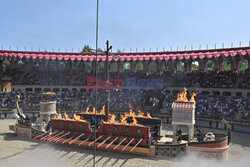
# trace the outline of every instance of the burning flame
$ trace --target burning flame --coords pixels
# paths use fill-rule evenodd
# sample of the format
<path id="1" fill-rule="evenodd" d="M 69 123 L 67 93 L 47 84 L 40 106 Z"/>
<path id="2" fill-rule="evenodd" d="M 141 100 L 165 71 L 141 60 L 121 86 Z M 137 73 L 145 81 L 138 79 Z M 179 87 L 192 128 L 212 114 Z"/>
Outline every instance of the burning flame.
<path id="1" fill-rule="evenodd" d="M 79 115 L 74 114 L 73 117 L 73 118 L 75 121 L 86 122 L 86 120 L 81 119 Z"/>
<path id="2" fill-rule="evenodd" d="M 132 121 L 134 122 L 130 123 L 130 125 L 134 125 L 134 126 L 136 125 L 139 126 L 137 125 L 141 126 L 143 125 L 138 124 L 136 118 L 134 117 L 132 117 Z"/>
<path id="3" fill-rule="evenodd" d="M 65 120 L 73 121 L 77 121 L 86 122 L 86 120 L 81 119 L 79 115 L 74 114 L 72 119 L 70 118 L 69 117 L 65 111 L 64 115 L 64 119 L 61 114 L 62 113 L 58 113 L 56 119 Z"/>
<path id="4" fill-rule="evenodd" d="M 140 117 L 144 117 L 144 113 L 141 112 L 141 110 L 138 110 L 138 112 L 137 116 Z"/>
<path id="5" fill-rule="evenodd" d="M 55 115 L 58 116 L 55 118 L 59 119 L 62 119 L 62 117 L 60 113 Z"/>
<path id="6" fill-rule="evenodd" d="M 103 123 L 110 124 L 118 124 L 118 122 L 116 122 L 116 116 L 113 114 L 109 114 L 109 120 L 107 121 L 103 121 Z"/>
<path id="7" fill-rule="evenodd" d="M 65 111 L 64 114 L 65 120 L 69 120 L 69 117 L 66 113 Z"/>
<path id="8" fill-rule="evenodd" d="M 184 86 L 184 91 L 182 93 L 178 93 L 178 96 L 176 102 L 191 102 L 195 103 L 195 98 L 193 98 L 197 95 L 193 92 L 191 97 L 189 101 L 187 98 L 187 90 Z"/>
<path id="9" fill-rule="evenodd" d="M 120 122 L 116 121 L 116 116 L 113 114 L 109 114 L 109 120 L 107 121 L 103 121 L 103 123 L 110 124 L 128 125 L 139 126 L 144 126 L 140 124 L 139 125 L 136 118 L 152 118 L 149 112 L 145 116 L 145 114 L 139 110 L 138 109 L 138 114 L 137 114 L 130 109 L 128 114 L 126 111 L 123 116 L 122 114 L 121 117 Z M 132 118 L 132 122 L 130 123 L 127 122 L 127 120 L 130 116 Z"/>
<path id="10" fill-rule="evenodd" d="M 100 112 L 98 113 L 101 115 L 105 115 L 105 106 L 104 104 Z"/>
<path id="11" fill-rule="evenodd" d="M 147 118 L 151 118 L 153 117 L 149 114 L 151 113 L 147 113 L 147 117 L 146 115 Z"/>
<path id="12" fill-rule="evenodd" d="M 127 125 L 140 126 L 144 126 L 140 124 L 139 125 L 135 117 L 132 117 L 132 122 L 130 123 L 127 122 L 127 119 L 131 116 L 121 115 L 121 119 L 120 122 L 119 122 L 115 120 L 116 118 L 117 117 L 113 114 L 109 114 L 109 116 L 110 116 L 108 121 L 103 121 L 104 124 L 112 124 L 123 125 Z"/>
<path id="13" fill-rule="evenodd" d="M 55 93 L 53 92 L 47 92 L 43 93 L 40 94 L 44 95 L 55 95 Z"/>
<path id="14" fill-rule="evenodd" d="M 142 112 L 140 111 L 142 110 L 138 110 L 138 114 L 136 114 L 136 113 L 131 110 L 133 109 L 130 109 L 128 114 L 127 112 L 123 113 L 126 115 L 125 116 L 129 117 L 133 117 L 148 118 L 152 118 L 150 114 L 151 113 L 147 113 L 146 115 Z"/>
<path id="15" fill-rule="evenodd" d="M 83 114 L 87 114 L 94 115 L 96 110 L 94 106 L 93 109 L 93 111 L 91 111 L 93 112 L 89 111 L 89 107 L 86 107 L 85 113 L 84 111 Z M 105 115 L 105 104 L 100 111 L 99 113 L 97 110 L 96 115 Z"/>
<path id="16" fill-rule="evenodd" d="M 121 115 L 120 125 L 121 124 L 126 125 L 127 123 L 127 117 L 123 115 Z"/>
<path id="17" fill-rule="evenodd" d="M 189 102 L 187 98 L 187 90 L 184 86 L 184 91 L 182 93 L 178 93 L 178 96 L 176 102 Z"/>
<path id="18" fill-rule="evenodd" d="M 137 114 L 133 112 L 131 108 L 129 111 L 129 113 L 125 112 L 125 114 L 124 112 L 125 116 L 130 117 L 135 117 L 136 115 Z"/>
<path id="19" fill-rule="evenodd" d="M 196 103 L 195 98 L 193 98 L 197 95 L 195 94 L 197 93 L 193 92 L 191 97 L 189 101 L 190 102 Z"/>

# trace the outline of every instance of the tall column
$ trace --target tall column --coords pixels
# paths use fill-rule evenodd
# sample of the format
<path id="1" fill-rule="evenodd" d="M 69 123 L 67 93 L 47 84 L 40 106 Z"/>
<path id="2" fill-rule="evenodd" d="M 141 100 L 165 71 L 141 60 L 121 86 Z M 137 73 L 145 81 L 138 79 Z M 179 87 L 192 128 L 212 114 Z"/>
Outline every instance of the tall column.
<path id="1" fill-rule="evenodd" d="M 43 60 L 39 60 L 39 67 L 41 71 L 44 71 L 45 69 L 45 61 Z"/>
<path id="2" fill-rule="evenodd" d="M 191 72 L 192 70 L 192 61 L 193 60 L 189 59 L 188 60 L 184 62 L 185 68 L 186 73 L 187 72 Z"/>
<path id="3" fill-rule="evenodd" d="M 234 59 L 236 58 L 232 58 L 231 60 L 230 58 L 231 70 L 233 70 L 234 72 L 235 68 L 235 64 Z"/>
<path id="4" fill-rule="evenodd" d="M 84 73 L 85 71 L 85 62 L 81 61 L 79 63 L 79 71 Z"/>
<path id="5" fill-rule="evenodd" d="M 124 71 L 123 64 L 124 66 L 123 62 L 118 62 L 118 72 L 121 73 Z"/>
<path id="6" fill-rule="evenodd" d="M 235 71 L 239 70 L 240 61 L 240 57 L 234 57 L 231 62 L 231 68 L 234 72 Z"/>
<path id="7" fill-rule="evenodd" d="M 149 62 L 143 62 L 143 71 L 146 73 L 150 72 L 149 71 Z"/>
<path id="8" fill-rule="evenodd" d="M 71 62 L 70 60 L 66 62 L 66 71 L 71 73 L 72 71 L 72 60 Z"/>
<path id="9" fill-rule="evenodd" d="M 197 61 L 199 62 L 199 71 L 206 71 L 206 61 L 201 60 Z"/>
<path id="10" fill-rule="evenodd" d="M 134 72 L 135 74 L 136 70 L 136 63 L 135 62 L 131 62 L 131 67 L 130 65 L 131 71 L 132 72 Z"/>
<path id="11" fill-rule="evenodd" d="M 157 64 L 157 72 L 163 71 L 163 62 L 161 60 L 160 62 L 156 62 Z"/>
<path id="12" fill-rule="evenodd" d="M 248 71 L 250 71 L 250 56 L 247 56 L 248 66 Z"/>
<path id="13" fill-rule="evenodd" d="M 241 69 L 240 68 L 240 57 L 238 57 L 237 59 L 236 57 L 235 68 L 237 70 Z"/>
<path id="14" fill-rule="evenodd" d="M 171 70 L 172 72 L 176 72 L 177 68 L 177 62 L 175 61 L 171 61 Z"/>
<path id="15" fill-rule="evenodd" d="M 10 61 L 11 65 L 10 65 L 12 70 L 17 69 L 18 60 L 12 60 Z"/>
<path id="16" fill-rule="evenodd" d="M 31 60 L 27 60 L 26 63 L 26 71 L 29 72 L 31 71 Z"/>
<path id="17" fill-rule="evenodd" d="M 94 73 L 95 73 L 95 61 L 93 61 L 92 64 L 91 72 Z"/>
<path id="18" fill-rule="evenodd" d="M 58 71 L 59 69 L 59 61 L 58 60 L 54 60 L 53 63 L 52 71 L 53 70 L 54 71 Z"/>
<path id="19" fill-rule="evenodd" d="M 3 60 L 0 60 L 0 75 L 3 71 Z"/>
<path id="20" fill-rule="evenodd" d="M 100 66 L 102 62 L 98 62 L 97 64 L 97 68 L 96 69 L 98 73 L 101 72 L 105 72 L 106 70 L 106 62 L 104 62 L 104 67 L 102 71 L 100 68 Z"/>
<path id="21" fill-rule="evenodd" d="M 215 68 L 216 71 L 221 71 L 222 69 L 222 64 L 223 60 L 219 58 L 218 58 L 214 60 Z"/>

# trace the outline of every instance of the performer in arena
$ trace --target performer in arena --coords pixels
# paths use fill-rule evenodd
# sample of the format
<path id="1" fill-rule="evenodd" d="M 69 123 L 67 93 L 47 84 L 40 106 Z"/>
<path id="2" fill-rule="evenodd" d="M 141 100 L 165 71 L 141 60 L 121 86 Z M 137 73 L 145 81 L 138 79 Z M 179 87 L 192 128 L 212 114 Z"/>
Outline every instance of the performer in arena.
<path id="1" fill-rule="evenodd" d="M 204 135 L 202 128 L 201 130 L 197 125 L 196 127 L 196 134 L 198 141 L 203 141 Z"/>

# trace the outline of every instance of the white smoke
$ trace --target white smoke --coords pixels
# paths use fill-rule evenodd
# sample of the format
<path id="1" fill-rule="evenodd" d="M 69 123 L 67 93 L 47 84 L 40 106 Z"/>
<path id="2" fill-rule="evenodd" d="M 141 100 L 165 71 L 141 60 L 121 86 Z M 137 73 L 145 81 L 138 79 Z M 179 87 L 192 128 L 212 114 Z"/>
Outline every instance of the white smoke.
<path id="1" fill-rule="evenodd" d="M 174 166 L 177 167 L 249 167 L 250 165 L 250 163 L 249 152 L 242 152 L 242 156 L 237 159 L 231 160 L 220 160 L 211 158 L 211 159 L 200 157 L 197 153 L 193 153 L 189 154 L 188 155 L 177 160 L 176 161 Z"/>
<path id="2" fill-rule="evenodd" d="M 25 152 L 15 156 L 7 159 L 3 161 L 0 161 L 0 167 L 69 167 L 70 165 L 65 162 L 61 159 L 58 159 L 58 157 L 56 154 L 57 151 L 50 145 L 46 144 L 41 144 L 43 145 L 40 145 L 34 149 L 26 151 Z"/>

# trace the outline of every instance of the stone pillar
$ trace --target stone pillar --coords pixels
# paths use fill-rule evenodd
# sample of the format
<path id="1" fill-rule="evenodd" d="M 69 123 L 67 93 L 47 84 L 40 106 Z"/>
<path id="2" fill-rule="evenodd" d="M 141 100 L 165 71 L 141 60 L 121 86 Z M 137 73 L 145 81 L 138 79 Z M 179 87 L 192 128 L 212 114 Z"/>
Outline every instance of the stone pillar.
<path id="1" fill-rule="evenodd" d="M 91 72 L 94 73 L 95 73 L 95 61 L 93 61 L 92 64 Z"/>
<path id="2" fill-rule="evenodd" d="M 131 64 L 130 69 L 131 67 L 131 72 L 135 72 L 134 73 L 136 72 L 136 63 L 135 62 L 131 62 L 130 66 Z"/>
<path id="3" fill-rule="evenodd" d="M 66 71 L 71 73 L 72 71 L 72 60 L 71 62 L 70 60 L 66 62 Z"/>
<path id="4" fill-rule="evenodd" d="M 240 57 L 237 57 L 236 60 L 235 65 L 235 69 L 238 70 L 240 69 Z"/>
<path id="5" fill-rule="evenodd" d="M 124 66 L 123 62 L 119 62 L 118 65 L 118 72 L 120 73 L 124 72 L 123 64 Z"/>
<path id="6" fill-rule="evenodd" d="M 240 57 L 234 57 L 231 61 L 231 69 L 232 71 L 236 71 L 239 70 L 240 61 Z"/>
<path id="7" fill-rule="evenodd" d="M 53 63 L 53 65 L 52 70 L 55 71 L 59 71 L 59 61 L 58 60 L 54 60 Z"/>
<path id="8" fill-rule="evenodd" d="M 222 64 L 223 60 L 219 58 L 218 58 L 214 60 L 215 68 L 216 71 L 221 71 L 222 69 Z"/>
<path id="9" fill-rule="evenodd" d="M 206 71 L 206 62 L 202 60 L 197 61 L 199 62 L 199 71 Z"/>
<path id="10" fill-rule="evenodd" d="M 176 69 L 177 63 L 174 62 L 176 61 L 171 61 L 170 63 L 171 65 L 171 69 L 169 69 L 173 72 L 177 72 L 176 71 L 177 67 Z"/>
<path id="11" fill-rule="evenodd" d="M 194 135 L 194 125 L 193 124 L 188 126 L 189 130 L 189 134 L 188 139 L 189 142 L 193 139 Z"/>
<path id="12" fill-rule="evenodd" d="M 3 71 L 3 60 L 0 60 L 0 75 Z"/>
<path id="13" fill-rule="evenodd" d="M 247 56 L 248 64 L 248 71 L 250 71 L 250 56 Z"/>
<path id="14" fill-rule="evenodd" d="M 149 71 L 149 62 L 143 62 L 143 71 L 146 73 L 150 72 Z"/>
<path id="15" fill-rule="evenodd" d="M 29 72 L 31 71 L 31 62 L 32 61 L 28 60 L 26 62 L 26 71 Z"/>
<path id="16" fill-rule="evenodd" d="M 97 66 L 98 65 L 97 70 L 98 74 L 100 72 L 103 72 L 105 75 L 106 67 L 106 62 L 98 62 Z M 104 66 L 103 70 L 100 70 L 100 64 L 103 63 L 104 65 Z"/>
<path id="17" fill-rule="evenodd" d="M 17 69 L 17 67 L 18 61 L 16 60 L 11 60 L 10 62 L 11 64 L 10 65 L 12 70 Z"/>
<path id="18" fill-rule="evenodd" d="M 160 62 L 156 62 L 157 64 L 157 72 L 163 71 L 163 62 L 161 60 Z"/>
<path id="19" fill-rule="evenodd" d="M 185 70 L 187 72 L 191 72 L 192 70 L 192 61 L 193 60 L 189 59 L 188 60 L 184 62 Z"/>
<path id="20" fill-rule="evenodd" d="M 177 137 L 177 132 L 179 128 L 179 125 L 175 124 L 171 125 L 173 126 L 173 137 L 172 144 L 178 144 Z"/>
<path id="21" fill-rule="evenodd" d="M 85 62 L 81 61 L 79 63 L 79 71 L 84 73 L 85 71 Z"/>
<path id="22" fill-rule="evenodd" d="M 43 60 L 39 60 L 39 67 L 41 71 L 44 71 L 45 69 L 45 61 Z"/>

